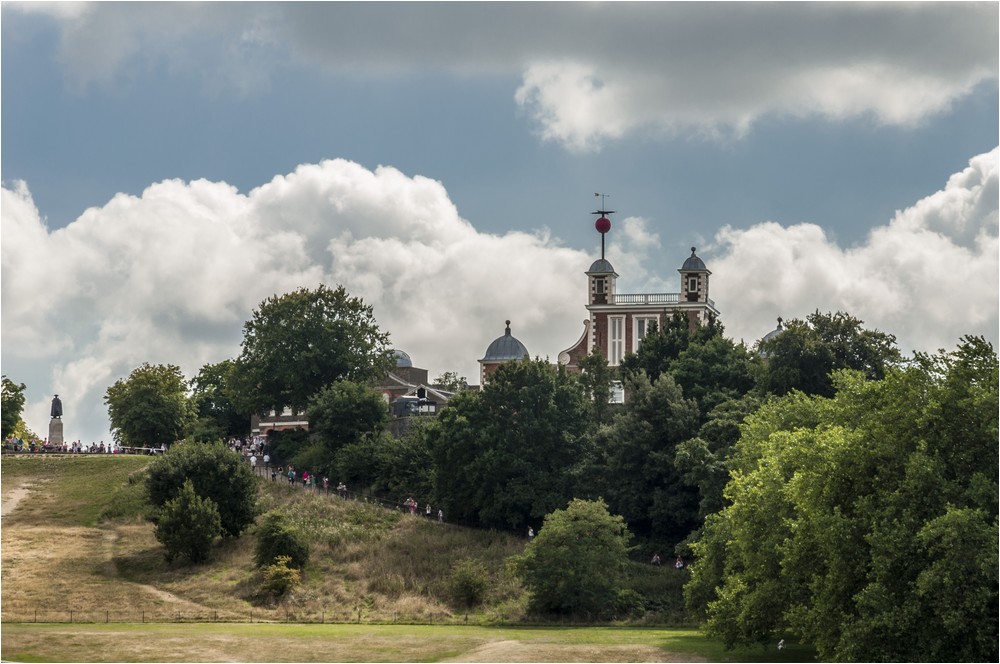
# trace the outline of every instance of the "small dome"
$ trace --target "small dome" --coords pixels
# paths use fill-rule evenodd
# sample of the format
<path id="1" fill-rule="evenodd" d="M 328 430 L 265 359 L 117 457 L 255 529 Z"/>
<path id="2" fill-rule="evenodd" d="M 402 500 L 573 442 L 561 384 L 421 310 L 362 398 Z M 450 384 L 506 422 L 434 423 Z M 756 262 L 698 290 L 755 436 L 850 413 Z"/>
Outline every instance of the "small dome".
<path id="1" fill-rule="evenodd" d="M 777 328 L 771 331 L 764 336 L 761 340 L 762 344 L 777 337 L 785 331 L 782 324 L 783 320 L 780 316 L 776 319 L 778 323 Z"/>
<path id="2" fill-rule="evenodd" d="M 509 319 L 506 324 L 505 334 L 492 342 L 489 346 L 484 357 L 480 362 L 497 362 L 515 360 L 519 360 L 529 356 L 527 349 L 520 341 L 511 335 L 510 324 Z"/>
<path id="3" fill-rule="evenodd" d="M 394 350 L 393 352 L 395 359 L 395 366 L 398 368 L 408 368 L 413 367 L 412 361 L 409 355 L 405 352 L 401 350 Z"/>
<path id="4" fill-rule="evenodd" d="M 695 253 L 696 247 L 691 247 L 691 256 L 686 259 L 681 269 L 684 271 L 707 271 L 707 268 L 705 264 Z"/>
<path id="5" fill-rule="evenodd" d="M 593 263 L 587 273 L 614 273 L 615 271 L 610 262 L 603 258 L 597 260 Z"/>

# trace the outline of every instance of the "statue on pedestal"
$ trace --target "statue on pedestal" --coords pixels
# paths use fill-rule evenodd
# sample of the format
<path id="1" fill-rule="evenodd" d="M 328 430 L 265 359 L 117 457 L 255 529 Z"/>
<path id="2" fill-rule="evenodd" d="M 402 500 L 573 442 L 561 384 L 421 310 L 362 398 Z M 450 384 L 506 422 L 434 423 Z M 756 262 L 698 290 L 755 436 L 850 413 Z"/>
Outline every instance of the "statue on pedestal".
<path id="1" fill-rule="evenodd" d="M 53 418 L 61 418 L 63 413 L 61 401 L 57 393 L 52 400 L 51 405 L 50 416 Z"/>

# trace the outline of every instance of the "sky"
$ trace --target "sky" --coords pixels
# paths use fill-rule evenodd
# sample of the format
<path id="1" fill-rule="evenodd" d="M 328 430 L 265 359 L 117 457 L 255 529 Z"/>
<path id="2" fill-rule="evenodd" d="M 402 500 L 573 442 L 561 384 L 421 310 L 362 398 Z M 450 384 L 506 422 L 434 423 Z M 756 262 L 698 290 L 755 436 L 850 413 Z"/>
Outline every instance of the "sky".
<path id="1" fill-rule="evenodd" d="M 2 3 L 0 7 L 0 353 L 3 374 L 26 386 L 25 422 L 44 438 L 53 394 L 62 399 L 66 440 L 111 440 L 104 392 L 144 362 L 175 364 L 191 379 L 204 364 L 239 356 L 243 324 L 265 298 L 303 288 L 340 284 L 372 306 L 379 326 L 433 378 L 448 370 L 478 382 L 478 360 L 507 321 L 532 355 L 554 359 L 580 337 L 585 317 L 586 270 L 601 251 L 592 213 L 604 198 L 614 225 L 606 240 L 621 292 L 678 292 L 678 270 L 693 246 L 712 272 L 710 288 L 727 336 L 751 346 L 784 319 L 842 310 L 895 337 L 904 354 L 956 348 L 963 335 L 981 335 L 998 344 L 998 3 L 95 3 Z"/>

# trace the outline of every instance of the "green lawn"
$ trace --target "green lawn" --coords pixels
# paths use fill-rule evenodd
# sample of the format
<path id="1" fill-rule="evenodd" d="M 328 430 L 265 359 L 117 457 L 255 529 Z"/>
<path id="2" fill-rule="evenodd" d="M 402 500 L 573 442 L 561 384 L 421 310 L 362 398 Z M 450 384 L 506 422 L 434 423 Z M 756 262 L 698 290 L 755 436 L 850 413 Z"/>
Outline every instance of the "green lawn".
<path id="1" fill-rule="evenodd" d="M 227 624 L 6 624 L 2 631 L 2 659 L 9 661 L 149 662 L 154 661 L 248 661 L 434 662 L 452 659 L 460 661 L 527 661 L 550 662 L 591 661 L 695 661 L 792 662 L 813 660 L 813 651 L 793 646 L 780 651 L 773 647 L 725 651 L 720 643 L 706 638 L 693 629 L 589 628 L 374 625 Z"/>

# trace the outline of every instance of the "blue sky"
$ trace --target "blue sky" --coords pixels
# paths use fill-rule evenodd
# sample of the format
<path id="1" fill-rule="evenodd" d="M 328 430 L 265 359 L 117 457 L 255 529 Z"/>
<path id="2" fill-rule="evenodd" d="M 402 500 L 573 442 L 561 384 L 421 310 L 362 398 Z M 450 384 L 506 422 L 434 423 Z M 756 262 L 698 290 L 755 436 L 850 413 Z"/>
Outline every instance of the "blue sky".
<path id="1" fill-rule="evenodd" d="M 953 347 L 963 333 L 997 336 L 996 176 L 998 121 L 997 4 L 457 3 L 103 3 L 91 5 L 2 4 L 2 165 L 3 371 L 29 387 L 29 424 L 43 432 L 52 392 L 64 397 L 69 438 L 107 438 L 101 395 L 108 386 L 143 361 L 177 363 L 192 377 L 201 364 L 238 355 L 241 324 L 264 297 L 319 282 L 340 283 L 376 306 L 376 316 L 419 367 L 477 377 L 476 361 L 507 319 L 532 353 L 553 358 L 580 335 L 583 273 L 600 244 L 593 227 L 594 191 L 606 192 L 616 213 L 608 249 L 624 290 L 675 291 L 676 269 L 695 245 L 713 273 L 713 293 L 728 333 L 751 344 L 774 326 L 773 319 L 843 309 L 898 337 L 904 351 Z M 38 299 L 53 288 L 65 293 L 42 306 Z"/>

